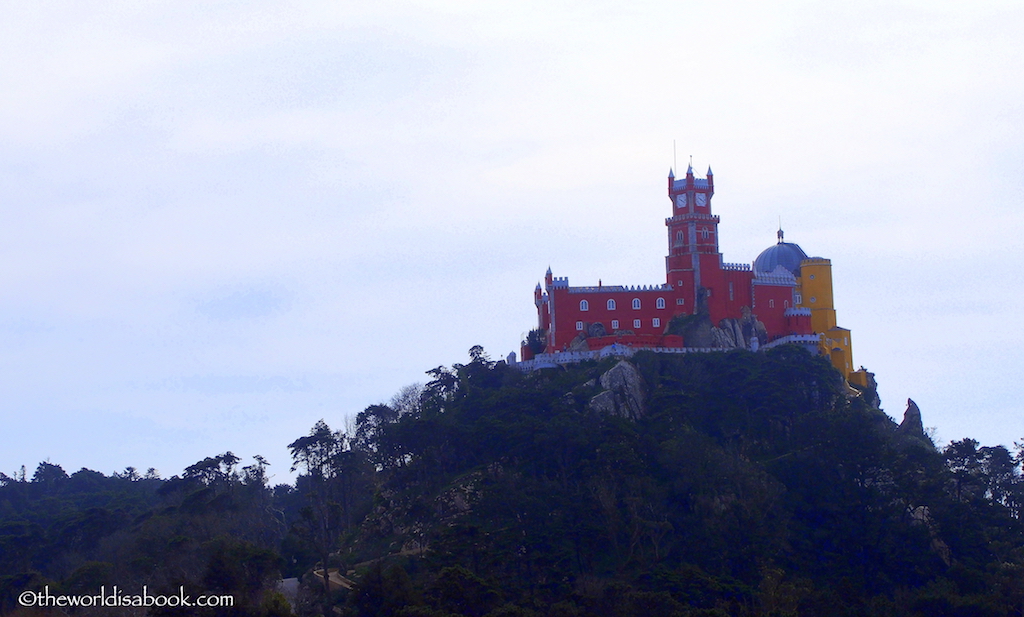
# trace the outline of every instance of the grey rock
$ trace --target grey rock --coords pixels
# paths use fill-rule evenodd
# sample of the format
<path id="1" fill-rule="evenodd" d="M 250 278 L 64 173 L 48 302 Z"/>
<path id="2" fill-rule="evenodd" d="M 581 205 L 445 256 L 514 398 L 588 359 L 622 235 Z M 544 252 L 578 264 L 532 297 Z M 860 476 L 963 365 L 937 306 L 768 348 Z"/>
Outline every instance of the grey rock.
<path id="1" fill-rule="evenodd" d="M 914 401 L 908 398 L 903 420 L 897 429 L 902 433 L 915 436 L 925 437 L 924 429 L 920 410 Z"/>
<path id="2" fill-rule="evenodd" d="M 599 412 L 619 416 L 636 420 L 644 416 L 646 410 L 645 405 L 645 398 L 642 378 L 638 370 L 629 362 L 622 360 L 600 377 L 600 384 L 604 391 L 591 399 L 589 404 L 592 409 Z"/>
<path id="3" fill-rule="evenodd" d="M 568 351 L 590 351 L 589 343 L 584 335 L 580 334 L 575 337 L 570 343 L 569 346 Z"/>

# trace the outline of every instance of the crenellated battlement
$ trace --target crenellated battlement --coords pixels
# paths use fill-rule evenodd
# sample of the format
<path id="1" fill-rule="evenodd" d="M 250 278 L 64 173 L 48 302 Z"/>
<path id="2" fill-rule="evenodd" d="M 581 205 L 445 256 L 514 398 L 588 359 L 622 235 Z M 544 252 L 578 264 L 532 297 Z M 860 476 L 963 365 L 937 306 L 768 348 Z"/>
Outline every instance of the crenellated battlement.
<path id="1" fill-rule="evenodd" d="M 801 265 L 831 265 L 831 260 L 826 258 L 818 257 L 810 257 L 801 261 Z"/>
<path id="2" fill-rule="evenodd" d="M 743 271 L 748 272 L 752 270 L 751 266 L 750 264 L 734 263 L 722 263 L 722 270 L 731 271 Z"/>
<path id="3" fill-rule="evenodd" d="M 670 225 L 679 222 L 693 220 L 711 222 L 717 224 L 721 221 L 719 215 L 714 215 L 699 213 L 685 213 L 666 218 L 665 221 L 666 225 Z"/>
<path id="4" fill-rule="evenodd" d="M 571 294 L 592 293 L 640 292 L 665 291 L 671 291 L 672 287 L 666 283 L 659 285 L 615 286 L 585 286 L 569 287 L 567 291 Z"/>

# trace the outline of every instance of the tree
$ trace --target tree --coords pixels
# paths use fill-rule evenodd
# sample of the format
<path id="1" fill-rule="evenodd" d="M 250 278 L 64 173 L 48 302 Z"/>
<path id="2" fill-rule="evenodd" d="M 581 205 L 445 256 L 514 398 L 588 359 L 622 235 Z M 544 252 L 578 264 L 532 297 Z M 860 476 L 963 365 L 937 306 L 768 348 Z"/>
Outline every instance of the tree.
<path id="1" fill-rule="evenodd" d="M 984 467 L 981 454 L 978 450 L 979 443 L 975 439 L 966 438 L 962 440 L 951 442 L 944 451 L 948 467 L 953 476 L 954 493 L 957 501 L 969 500 L 982 495 L 985 491 L 987 482 L 984 477 Z"/>
<path id="2" fill-rule="evenodd" d="M 32 483 L 37 483 L 51 490 L 55 488 L 67 480 L 68 476 L 61 466 L 52 464 L 47 462 L 40 462 L 32 478 Z"/>
<path id="3" fill-rule="evenodd" d="M 321 419 L 314 425 L 309 434 L 294 441 L 288 446 L 293 459 L 292 471 L 303 469 L 306 481 L 308 505 L 300 511 L 305 525 L 304 534 L 313 546 L 321 561 L 325 594 L 329 593 L 329 584 L 327 574 L 329 555 L 335 544 L 344 514 L 338 501 L 333 480 L 342 473 L 342 461 L 346 443 L 346 436 L 340 431 L 335 432 Z"/>
<path id="4" fill-rule="evenodd" d="M 238 480 L 235 468 L 241 459 L 229 451 L 214 457 L 208 457 L 186 468 L 182 477 L 188 480 L 197 480 L 205 485 L 224 484 Z"/>

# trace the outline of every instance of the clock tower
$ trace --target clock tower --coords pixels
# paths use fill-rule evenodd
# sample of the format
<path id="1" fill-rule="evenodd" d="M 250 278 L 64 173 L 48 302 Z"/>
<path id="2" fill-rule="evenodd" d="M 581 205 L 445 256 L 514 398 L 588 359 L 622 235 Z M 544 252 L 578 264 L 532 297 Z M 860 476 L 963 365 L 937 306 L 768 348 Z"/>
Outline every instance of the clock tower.
<path id="1" fill-rule="evenodd" d="M 699 297 L 701 288 L 708 286 L 707 277 L 711 270 L 720 271 L 721 263 L 718 241 L 718 229 L 719 217 L 712 214 L 711 201 L 714 194 L 713 174 L 709 166 L 706 178 L 695 178 L 691 164 L 688 168 L 685 178 L 677 180 L 671 170 L 668 179 L 668 193 L 673 205 L 672 216 L 667 218 L 669 250 L 666 260 L 667 283 L 693 299 Z"/>

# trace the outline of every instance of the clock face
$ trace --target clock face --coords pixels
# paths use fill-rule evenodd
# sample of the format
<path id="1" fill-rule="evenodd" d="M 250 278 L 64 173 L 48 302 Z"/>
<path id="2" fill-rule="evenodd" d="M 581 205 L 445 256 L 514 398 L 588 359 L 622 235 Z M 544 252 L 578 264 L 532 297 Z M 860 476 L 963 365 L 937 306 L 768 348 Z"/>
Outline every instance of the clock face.
<path id="1" fill-rule="evenodd" d="M 695 202 L 697 206 L 705 206 L 707 202 L 707 198 L 706 194 L 702 193 L 698 193 L 696 196 Z"/>
<path id="2" fill-rule="evenodd" d="M 677 204 L 677 208 L 685 208 L 687 205 L 687 194 L 679 194 L 676 199 Z"/>

